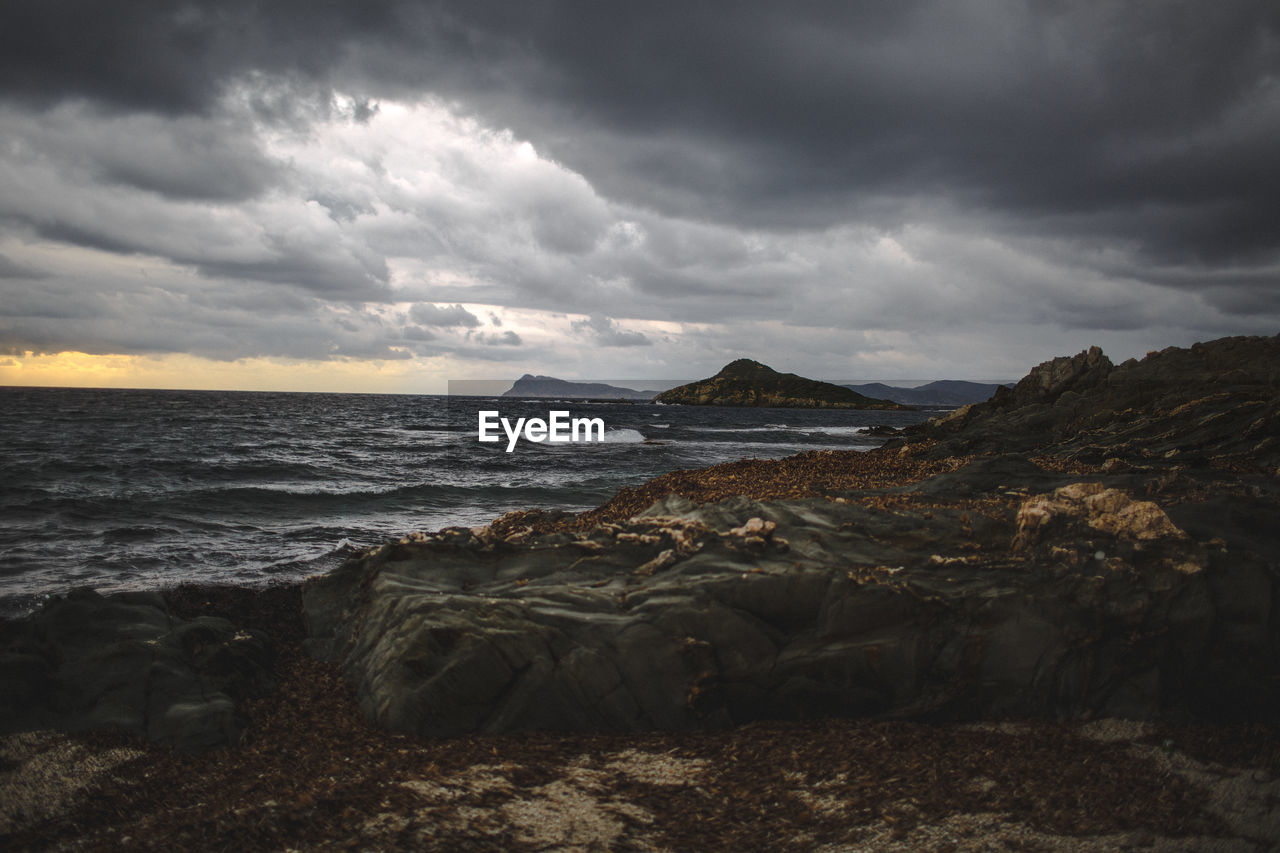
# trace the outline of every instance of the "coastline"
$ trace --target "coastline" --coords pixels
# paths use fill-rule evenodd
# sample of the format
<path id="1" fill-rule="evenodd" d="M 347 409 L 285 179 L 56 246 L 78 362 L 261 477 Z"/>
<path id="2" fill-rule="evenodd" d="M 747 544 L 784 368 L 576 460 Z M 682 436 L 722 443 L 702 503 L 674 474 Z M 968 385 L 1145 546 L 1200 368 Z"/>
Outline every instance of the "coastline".
<path id="1" fill-rule="evenodd" d="M 188 586 L 166 594 L 175 615 L 232 617 L 247 627 L 269 629 L 277 640 L 274 693 L 246 703 L 247 731 L 239 746 L 191 754 L 111 731 L 9 735 L 0 740 L 0 836 L 12 850 L 190 849 L 653 850 L 709 849 L 919 850 L 1129 849 L 1261 851 L 1280 838 L 1273 802 L 1280 793 L 1280 723 L 1172 724 L 1117 720 L 939 723 L 860 719 L 763 722 L 712 732 L 599 734 L 550 732 L 432 738 L 386 732 L 368 722 L 338 666 L 312 658 L 302 650 L 301 584 L 256 589 Z"/>
<path id="2" fill-rule="evenodd" d="M 0 739 L 0 836 L 12 850 L 176 849 L 667 850 L 809 849 L 830 851 L 1142 849 L 1259 851 L 1280 839 L 1280 824 L 1271 805 L 1280 794 L 1280 723 L 1173 724 L 1104 719 L 1072 722 L 1045 720 L 951 723 L 848 719 L 753 723 L 720 732 L 602 734 L 541 732 L 433 738 L 387 732 L 369 723 L 338 667 L 304 653 L 300 584 L 259 589 L 187 586 L 166 594 L 176 615 L 232 617 L 247 627 L 270 630 L 277 641 L 273 694 L 245 703 L 248 726 L 240 745 L 186 754 L 113 731 L 13 734 Z"/>
<path id="3" fill-rule="evenodd" d="M 1261 850 L 1280 842 L 1280 826 L 1271 804 L 1280 796 L 1280 725 L 1247 709 L 1234 721 L 1228 708 L 1216 719 L 1056 719 L 1012 714 L 954 721 L 870 717 L 750 722 L 720 731 L 469 734 L 443 739 L 376 728 L 361 711 L 361 696 L 336 661 L 319 661 L 304 652 L 303 584 L 260 590 L 191 586 L 169 592 L 168 607 L 179 618 L 218 616 L 274 637 L 273 692 L 241 703 L 246 728 L 238 746 L 187 755 L 113 732 L 6 736 L 0 786 L 31 795 L 11 798 L 4 838 L 12 849 L 223 848 L 610 849 L 1079 849 Z M 1010 533 L 1028 534 L 1027 561 L 1064 566 L 1066 546 L 1101 536 L 1120 555 L 1111 571 L 1155 572 L 1158 579 L 1222 575 L 1250 553 L 1273 554 L 1272 538 L 1252 523 L 1275 507 L 1275 379 L 1220 381 L 1237 366 L 1230 342 L 1198 354 L 1164 353 L 1169 362 L 1198 356 L 1218 371 L 1172 394 L 1165 388 L 1140 410 L 1119 408 L 1114 370 L 1087 354 L 1041 366 L 1001 401 L 966 411 L 866 454 L 811 453 L 772 462 L 740 462 L 662 475 L 583 515 L 525 512 L 494 521 L 489 535 L 517 537 L 571 537 L 633 516 L 667 493 L 703 503 L 744 496 L 756 501 L 826 501 L 854 507 L 866 518 L 953 519 L 973 530 L 978 515 L 991 518 L 991 553 L 1008 551 Z M 1092 482 L 1129 496 L 1097 513 L 1071 505 L 1063 485 Z M 1160 516 L 1144 508 L 1146 528 L 1102 529 L 1139 515 L 1138 504 L 1151 504 L 1182 526 L 1159 540 Z M 1255 351 L 1278 343 L 1250 340 L 1244 367 L 1273 373 L 1274 358 L 1258 360 Z M 1252 576 L 1275 586 L 1274 569 L 1260 568 Z M 1163 560 L 1202 559 L 1193 571 Z"/>
<path id="4" fill-rule="evenodd" d="M 518 453 L 505 453 L 506 443 L 477 443 L 477 410 L 495 408 L 493 399 L 400 395 L 348 395 L 48 389 L 5 394 L 0 426 L 11 450 L 0 463 L 0 502 L 10 509 L 0 533 L 0 615 L 20 615 L 75 584 L 106 591 L 153 591 L 187 582 L 244 583 L 299 579 L 336 568 L 350 553 L 414 531 L 485 524 L 508 511 L 543 506 L 584 510 L 607 502 L 618 490 L 674 469 L 699 467 L 746 456 L 777 458 L 809 449 L 876 445 L 881 439 L 856 433 L 863 425 L 902 425 L 923 419 L 923 414 L 708 409 L 637 404 L 572 404 L 574 415 L 605 419 L 607 441 L 580 448 L 522 442 Z M 510 418 L 545 418 L 560 405 L 511 399 L 497 407 Z"/>

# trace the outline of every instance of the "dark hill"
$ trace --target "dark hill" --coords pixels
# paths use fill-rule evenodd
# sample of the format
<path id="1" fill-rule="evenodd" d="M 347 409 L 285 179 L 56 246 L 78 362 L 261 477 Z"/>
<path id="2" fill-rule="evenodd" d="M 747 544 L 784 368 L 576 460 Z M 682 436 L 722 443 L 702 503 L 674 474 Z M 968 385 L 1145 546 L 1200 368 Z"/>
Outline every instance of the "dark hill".
<path id="1" fill-rule="evenodd" d="M 547 397 L 577 399 L 609 399 L 650 400 L 653 396 L 653 392 L 644 392 L 602 383 L 575 382 L 542 375 L 525 374 L 513 384 L 512 388 L 503 393 L 502 397 L 533 398 Z"/>
<path id="2" fill-rule="evenodd" d="M 867 396 L 886 399 L 911 406 L 959 406 L 982 402 L 990 398 L 1002 385 L 958 380 L 940 380 L 912 388 L 891 386 L 883 383 L 848 384 L 843 386 Z"/>
<path id="3" fill-rule="evenodd" d="M 739 359 L 728 364 L 716 375 L 711 378 L 673 388 L 658 395 L 655 401 L 670 404 L 751 407 L 866 409 L 904 409 L 908 407 L 890 400 L 870 398 L 845 387 L 788 373 L 780 373 L 761 363 L 748 359 Z"/>

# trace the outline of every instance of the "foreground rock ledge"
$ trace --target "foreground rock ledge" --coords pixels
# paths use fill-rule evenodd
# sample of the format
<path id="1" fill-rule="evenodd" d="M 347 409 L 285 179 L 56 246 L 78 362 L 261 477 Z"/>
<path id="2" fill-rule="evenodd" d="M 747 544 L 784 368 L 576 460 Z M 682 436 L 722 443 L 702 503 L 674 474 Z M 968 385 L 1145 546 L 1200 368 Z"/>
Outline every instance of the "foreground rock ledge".
<path id="1" fill-rule="evenodd" d="M 264 632 L 237 627 L 225 619 L 208 617 L 185 619 L 175 615 L 159 593 L 118 593 L 107 597 L 83 588 L 57 598 L 25 619 L 0 623 L 0 734 L 47 729 L 70 731 L 116 728 L 185 752 L 239 743 L 245 721 L 235 705 L 242 699 L 267 694 L 275 687 L 270 675 L 276 645 Z"/>
<path id="2" fill-rule="evenodd" d="M 1022 716 L 1222 719 L 1273 714 L 1280 704 L 1273 603 L 1280 594 L 1274 570 L 1260 559 L 1196 538 L 1151 501 L 1137 500 L 1119 486 L 1062 480 L 1041 495 L 1018 489 L 968 502 L 943 497 L 967 479 L 988 488 L 1006 472 L 990 458 L 907 491 L 848 501 L 756 502 L 740 497 L 700 507 L 673 495 L 623 524 L 603 524 L 584 532 L 496 536 L 491 528 L 456 529 L 408 538 L 358 556 L 303 591 L 311 652 L 339 662 L 371 720 L 392 730 L 439 736 L 538 729 L 605 731 L 714 729 L 751 721 L 861 714 L 937 720 Z"/>

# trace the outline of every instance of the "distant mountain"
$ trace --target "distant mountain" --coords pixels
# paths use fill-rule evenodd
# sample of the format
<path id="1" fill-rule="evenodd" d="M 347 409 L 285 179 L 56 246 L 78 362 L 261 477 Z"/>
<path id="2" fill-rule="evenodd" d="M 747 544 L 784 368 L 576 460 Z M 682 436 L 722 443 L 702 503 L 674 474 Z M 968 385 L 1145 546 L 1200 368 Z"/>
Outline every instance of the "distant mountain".
<path id="1" fill-rule="evenodd" d="M 879 383 L 850 384 L 842 386 L 859 393 L 914 406 L 956 406 L 984 402 L 990 398 L 1001 385 L 957 380 L 939 380 L 914 388 L 897 387 Z"/>
<path id="2" fill-rule="evenodd" d="M 647 392 L 600 383 L 589 383 L 568 381 L 548 376 L 525 374 L 513 384 L 512 388 L 502 394 L 502 397 L 592 399 L 608 399 L 651 400 L 654 396 L 653 392 Z"/>
<path id="3" fill-rule="evenodd" d="M 909 407 L 887 399 L 874 399 L 842 386 L 776 371 L 761 363 L 748 359 L 739 359 L 727 365 L 714 377 L 674 388 L 657 395 L 655 401 L 670 404 L 757 407 L 863 409 L 901 409 Z"/>

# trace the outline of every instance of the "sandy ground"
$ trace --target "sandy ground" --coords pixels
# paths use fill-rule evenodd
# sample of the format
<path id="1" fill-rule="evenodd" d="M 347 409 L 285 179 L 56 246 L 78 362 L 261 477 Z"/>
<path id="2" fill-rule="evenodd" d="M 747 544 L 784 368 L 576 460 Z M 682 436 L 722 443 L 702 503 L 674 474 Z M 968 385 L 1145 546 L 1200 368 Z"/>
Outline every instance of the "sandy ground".
<path id="1" fill-rule="evenodd" d="M 530 735 L 433 741 L 371 731 L 330 745 L 323 776 L 295 755 L 296 784 L 282 787 L 245 757 L 252 747 L 182 757 L 121 739 L 30 732 L 0 740 L 0 831 L 4 849 L 387 850 L 811 850 L 815 851 L 1046 850 L 1264 851 L 1280 848 L 1280 783 L 1276 776 L 1280 731 L 1255 727 L 1180 728 L 1107 720 L 1071 725 L 1043 722 L 949 725 L 862 721 L 752 724 L 729 732 L 676 735 Z M 288 749 L 254 753 L 289 773 Z"/>

